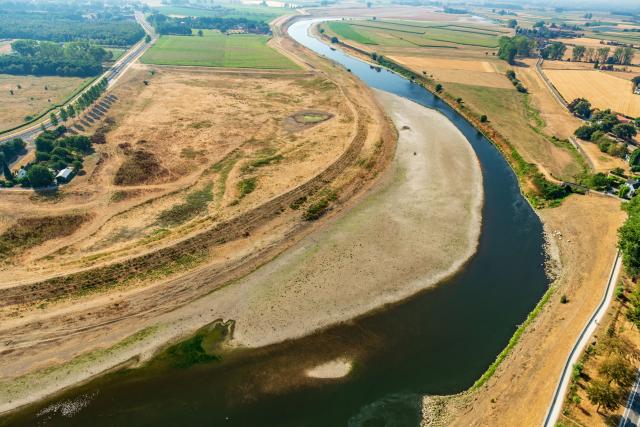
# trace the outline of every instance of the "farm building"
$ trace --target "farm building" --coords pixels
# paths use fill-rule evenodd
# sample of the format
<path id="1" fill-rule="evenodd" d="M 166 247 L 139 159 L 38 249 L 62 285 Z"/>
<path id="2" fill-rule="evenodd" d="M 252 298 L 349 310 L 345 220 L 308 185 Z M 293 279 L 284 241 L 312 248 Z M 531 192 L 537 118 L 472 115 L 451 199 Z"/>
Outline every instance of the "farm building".
<path id="1" fill-rule="evenodd" d="M 55 178 L 57 183 L 63 183 L 67 182 L 70 178 L 74 168 L 68 167 L 59 171 Z"/>

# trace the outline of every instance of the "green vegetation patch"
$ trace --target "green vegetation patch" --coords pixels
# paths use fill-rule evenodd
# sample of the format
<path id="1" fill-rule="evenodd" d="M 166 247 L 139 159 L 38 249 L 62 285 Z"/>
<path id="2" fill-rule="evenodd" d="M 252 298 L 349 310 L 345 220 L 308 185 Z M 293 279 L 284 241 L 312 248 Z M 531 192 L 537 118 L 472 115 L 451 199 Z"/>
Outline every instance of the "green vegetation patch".
<path id="1" fill-rule="evenodd" d="M 142 62 L 149 64 L 241 68 L 270 69 L 294 69 L 298 68 L 292 61 L 267 45 L 269 37 L 262 35 L 250 35 L 244 34 L 224 35 L 219 32 L 204 30 L 202 36 L 162 36 L 149 51 L 143 55 Z"/>
<path id="2" fill-rule="evenodd" d="M 161 212 L 158 216 L 158 223 L 163 226 L 178 225 L 187 221 L 206 211 L 209 204 L 213 199 L 213 183 L 209 183 L 204 188 L 192 192 L 187 195 L 185 203 L 177 204 L 168 209 Z"/>
<path id="3" fill-rule="evenodd" d="M 329 22 L 327 25 L 331 31 L 335 33 L 339 37 L 357 42 L 359 43 L 371 45 L 378 45 L 375 41 L 367 37 L 361 33 L 351 25 L 346 23 L 340 22 Z"/>
<path id="4" fill-rule="evenodd" d="M 181 342 L 171 346 L 155 358 L 149 365 L 151 367 L 158 366 L 162 367 L 168 365 L 177 368 L 187 368 L 199 364 L 221 360 L 220 351 L 221 345 L 225 340 L 233 332 L 233 322 L 226 322 L 217 321 L 212 324 L 204 327 L 197 331 L 195 335 Z"/>
<path id="5" fill-rule="evenodd" d="M 29 218 L 21 219 L 9 229 L 0 235 L 0 260 L 5 259 L 29 249 L 49 240 L 70 235 L 76 231 L 89 217 L 86 215 L 66 215 L 64 216 L 51 216 L 35 218 Z"/>
<path id="6" fill-rule="evenodd" d="M 257 180 L 258 179 L 255 177 L 244 179 L 239 181 L 237 185 L 239 193 L 239 198 L 241 199 L 255 190 L 257 186 Z"/>

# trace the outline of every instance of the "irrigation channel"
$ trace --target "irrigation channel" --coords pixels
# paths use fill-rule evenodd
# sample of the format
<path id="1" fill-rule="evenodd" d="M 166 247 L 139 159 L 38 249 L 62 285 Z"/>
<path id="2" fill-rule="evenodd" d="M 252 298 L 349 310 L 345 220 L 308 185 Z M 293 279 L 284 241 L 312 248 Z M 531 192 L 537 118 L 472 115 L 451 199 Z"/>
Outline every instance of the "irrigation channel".
<path id="1" fill-rule="evenodd" d="M 141 369 L 110 374 L 17 413 L 7 420 L 12 425 L 145 425 L 164 426 L 187 425 L 272 426 L 413 426 L 419 425 L 421 397 L 425 394 L 447 394 L 459 392 L 471 386 L 505 346 L 517 327 L 534 307 L 549 285 L 544 269 L 543 231 L 541 222 L 521 195 L 515 175 L 495 147 L 452 109 L 423 88 L 390 71 L 372 69 L 369 64 L 332 49 L 308 34 L 312 20 L 294 23 L 288 32 L 294 39 L 316 52 L 341 64 L 369 85 L 404 97 L 441 112 L 460 129 L 474 149 L 480 161 L 484 179 L 483 225 L 477 253 L 461 271 L 450 279 L 399 304 L 307 337 L 259 349 L 232 352 L 221 360 L 185 368 Z M 358 353 L 352 373 L 340 380 L 287 381 L 287 374 L 294 361 L 343 354 Z"/>

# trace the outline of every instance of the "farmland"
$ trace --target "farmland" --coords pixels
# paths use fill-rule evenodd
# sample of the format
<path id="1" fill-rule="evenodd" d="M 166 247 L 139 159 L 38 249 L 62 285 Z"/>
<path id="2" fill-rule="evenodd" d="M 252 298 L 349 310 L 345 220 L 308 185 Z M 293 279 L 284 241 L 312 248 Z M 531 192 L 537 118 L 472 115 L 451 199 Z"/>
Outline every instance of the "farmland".
<path id="1" fill-rule="evenodd" d="M 71 77 L 51 77 L 17 76 L 0 74 L 0 93 L 3 101 L 0 105 L 0 131 L 23 123 L 29 116 L 36 116 L 69 97 L 84 83 L 86 79 Z"/>
<path id="2" fill-rule="evenodd" d="M 621 78 L 596 70 L 567 70 L 545 69 L 544 72 L 565 99 L 569 102 L 580 97 L 588 99 L 594 107 L 602 109 L 610 108 L 615 111 L 634 117 L 640 116 L 640 95 L 634 95 L 632 91 L 632 84 L 630 80 Z"/>
<path id="3" fill-rule="evenodd" d="M 227 5 L 217 9 L 206 9 L 176 6 L 162 6 L 157 9 L 160 13 L 171 16 L 215 17 L 236 18 L 243 18 L 268 22 L 278 17 L 289 13 L 293 13 L 293 9 L 261 6 L 250 6 L 239 4 Z"/>
<path id="4" fill-rule="evenodd" d="M 362 44 L 388 46 L 405 46 L 409 47 L 422 46 L 437 46 L 453 48 L 457 46 L 472 46 L 488 48 L 497 48 L 497 41 L 502 32 L 477 25 L 471 25 L 452 23 L 420 22 L 414 22 L 391 20 L 369 20 L 365 21 L 331 22 L 325 25 L 339 37 L 352 40 Z"/>
<path id="5" fill-rule="evenodd" d="M 158 41 L 142 58 L 142 63 L 161 65 L 203 66 L 212 67 L 251 68 L 266 69 L 293 69 L 297 68 L 293 62 L 267 45 L 269 37 L 260 35 L 224 35 L 216 31 L 204 31 L 204 36 L 162 36 Z"/>

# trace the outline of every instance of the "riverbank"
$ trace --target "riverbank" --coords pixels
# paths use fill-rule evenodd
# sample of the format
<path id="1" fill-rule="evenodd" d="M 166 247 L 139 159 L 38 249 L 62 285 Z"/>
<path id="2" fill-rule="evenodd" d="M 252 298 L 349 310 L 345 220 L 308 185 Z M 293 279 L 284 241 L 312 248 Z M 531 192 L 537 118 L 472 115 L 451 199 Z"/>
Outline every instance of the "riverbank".
<path id="1" fill-rule="evenodd" d="M 496 370 L 493 376 L 482 387 L 454 396 L 434 397 L 426 396 L 423 403 L 423 426 L 480 426 L 484 425 L 505 426 L 519 425 L 528 426 L 540 425 L 544 419 L 568 354 L 577 337 L 595 308 L 601 300 L 616 252 L 617 230 L 624 220 L 625 214 L 620 209 L 620 202 L 614 199 L 595 195 L 591 196 L 571 196 L 559 207 L 542 210 L 538 212 L 544 222 L 547 235 L 553 245 L 558 251 L 560 266 L 555 271 L 559 275 L 553 285 L 554 293 L 533 323 L 524 331 L 519 342 Z M 563 295 L 567 297 L 567 304 L 560 301 Z"/>

